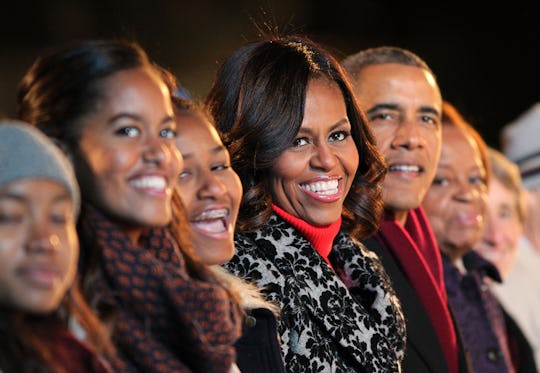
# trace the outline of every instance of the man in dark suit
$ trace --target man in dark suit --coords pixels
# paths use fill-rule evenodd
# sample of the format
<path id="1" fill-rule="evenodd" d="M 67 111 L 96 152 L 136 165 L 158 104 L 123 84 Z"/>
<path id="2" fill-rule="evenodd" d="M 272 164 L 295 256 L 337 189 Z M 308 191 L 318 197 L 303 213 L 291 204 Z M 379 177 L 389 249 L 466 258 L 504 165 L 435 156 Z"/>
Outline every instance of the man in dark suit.
<path id="1" fill-rule="evenodd" d="M 407 322 L 407 343 L 403 365 L 403 373 L 450 373 L 467 372 L 469 368 L 462 353 L 458 336 L 448 306 L 440 254 L 430 226 L 420 205 L 434 177 L 441 151 L 441 119 L 442 97 L 433 72 L 419 56 L 405 49 L 394 47 L 378 47 L 364 50 L 349 56 L 342 63 L 349 76 L 360 104 L 366 114 L 380 151 L 387 161 L 388 171 L 383 186 L 383 196 L 386 214 L 377 234 L 364 242 L 367 247 L 379 255 L 393 283 Z"/>

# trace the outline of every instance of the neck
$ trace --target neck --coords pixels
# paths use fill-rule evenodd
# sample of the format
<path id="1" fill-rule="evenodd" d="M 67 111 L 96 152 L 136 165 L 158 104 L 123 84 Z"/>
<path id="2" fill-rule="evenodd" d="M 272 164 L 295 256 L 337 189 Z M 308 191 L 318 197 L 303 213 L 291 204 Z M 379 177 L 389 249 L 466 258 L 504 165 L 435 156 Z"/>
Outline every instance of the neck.
<path id="1" fill-rule="evenodd" d="M 409 211 L 394 210 L 390 210 L 388 213 L 390 216 L 394 218 L 396 222 L 402 226 L 406 226 L 405 225 Z"/>
<path id="2" fill-rule="evenodd" d="M 459 262 L 463 256 L 465 254 L 472 249 L 469 247 L 461 247 L 449 242 L 440 242 L 439 245 L 440 250 L 449 258 L 451 262 L 455 264 Z"/>
<path id="3" fill-rule="evenodd" d="M 332 249 L 333 241 L 337 235 L 341 226 L 341 216 L 333 223 L 326 226 L 315 226 L 310 224 L 306 221 L 292 215 L 286 211 L 275 205 L 272 205 L 274 212 L 290 224 L 304 236 L 327 263 L 330 264 L 328 257 Z"/>

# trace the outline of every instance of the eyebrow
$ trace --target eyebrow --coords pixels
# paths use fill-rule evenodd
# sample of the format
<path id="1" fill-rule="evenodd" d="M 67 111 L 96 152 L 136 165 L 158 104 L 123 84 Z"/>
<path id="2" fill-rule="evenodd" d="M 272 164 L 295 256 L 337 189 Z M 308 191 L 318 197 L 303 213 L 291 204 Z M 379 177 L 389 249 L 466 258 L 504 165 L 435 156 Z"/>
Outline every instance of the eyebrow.
<path id="1" fill-rule="evenodd" d="M 4 192 L 0 193 L 0 200 L 14 200 L 18 202 L 22 203 L 26 202 L 27 199 L 24 196 L 10 192 Z"/>
<path id="2" fill-rule="evenodd" d="M 30 201 L 29 200 L 25 195 L 17 193 L 9 192 L 1 192 L 0 195 L 0 200 L 14 200 L 20 203 L 27 203 Z M 57 194 L 53 196 L 53 202 L 58 202 L 67 200 L 67 201 L 71 200 L 71 196 L 68 191 L 64 191 L 62 192 Z"/>
<path id="3" fill-rule="evenodd" d="M 335 129 L 344 125 L 350 125 L 350 122 L 347 117 L 341 119 L 330 127 L 330 131 L 334 130 Z M 312 132 L 311 129 L 307 128 L 300 127 L 298 133 L 310 133 Z"/>
<path id="4" fill-rule="evenodd" d="M 111 124 L 119 120 L 124 119 L 130 119 L 139 122 L 144 122 L 144 120 L 140 115 L 131 113 L 120 113 L 113 116 L 113 117 L 109 119 L 108 123 Z M 173 121 L 175 121 L 175 117 L 172 115 L 168 115 L 163 118 L 162 119 L 160 123 L 162 124 L 167 123 Z"/>
<path id="5" fill-rule="evenodd" d="M 381 103 L 383 104 L 379 104 L 375 105 L 366 111 L 366 114 L 370 114 L 379 110 L 384 110 L 382 109 L 391 110 L 400 110 L 399 104 Z M 436 115 L 440 115 L 438 111 L 432 107 L 426 106 L 421 106 L 419 110 L 418 111 L 422 113 L 428 113 Z"/>
<path id="6" fill-rule="evenodd" d="M 227 151 L 227 148 L 223 145 L 219 145 L 211 149 L 211 153 L 214 154 L 222 153 Z M 182 155 L 184 159 L 188 159 L 196 157 L 197 154 L 194 152 L 190 152 L 192 153 L 182 153 Z"/>
<path id="7" fill-rule="evenodd" d="M 384 109 L 391 110 L 398 110 L 399 108 L 400 107 L 396 104 L 390 104 L 385 103 L 381 104 L 377 104 L 373 106 L 366 111 L 367 114 L 370 114 L 376 111 Z"/>

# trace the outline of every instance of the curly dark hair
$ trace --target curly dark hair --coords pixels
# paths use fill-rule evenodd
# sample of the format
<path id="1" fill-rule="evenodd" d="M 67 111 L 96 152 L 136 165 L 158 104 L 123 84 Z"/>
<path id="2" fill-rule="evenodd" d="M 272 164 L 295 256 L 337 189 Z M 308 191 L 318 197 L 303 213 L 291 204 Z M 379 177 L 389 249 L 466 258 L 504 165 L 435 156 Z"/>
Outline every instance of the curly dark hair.
<path id="1" fill-rule="evenodd" d="M 233 52 L 221 65 L 206 100 L 226 145 L 231 153 L 232 165 L 242 179 L 244 194 L 238 222 L 240 230 L 254 230 L 266 223 L 272 211 L 271 206 L 272 202 L 267 180 L 277 157 L 290 147 L 298 133 L 303 119 L 306 93 L 309 80 L 322 78 L 335 83 L 343 95 L 349 120 L 360 161 L 352 186 L 345 200 L 342 216 L 344 226 L 352 236 L 361 239 L 375 232 L 378 227 L 383 208 L 381 193 L 381 184 L 386 172 L 386 165 L 376 146 L 375 141 L 364 114 L 357 102 L 349 82 L 337 60 L 325 48 L 304 36 L 291 35 L 287 36 L 266 36 L 261 40 L 249 43 Z"/>

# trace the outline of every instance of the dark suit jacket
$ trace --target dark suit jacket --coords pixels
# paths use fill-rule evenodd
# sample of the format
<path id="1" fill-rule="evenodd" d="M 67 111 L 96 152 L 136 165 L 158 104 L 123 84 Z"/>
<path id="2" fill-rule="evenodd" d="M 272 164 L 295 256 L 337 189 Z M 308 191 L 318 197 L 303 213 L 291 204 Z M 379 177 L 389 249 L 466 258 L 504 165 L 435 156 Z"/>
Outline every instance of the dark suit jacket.
<path id="1" fill-rule="evenodd" d="M 435 330 L 425 309 L 405 275 L 390 253 L 385 250 L 375 238 L 369 238 L 363 241 L 364 245 L 379 256 L 386 271 L 393 283 L 395 292 L 401 303 L 403 313 L 406 319 L 407 335 L 407 341 L 402 368 L 403 373 L 448 373 L 448 368 L 445 359 L 444 353 L 440 344 Z M 463 349 L 460 347 L 460 372 L 468 372 L 469 368 L 463 353 Z"/>
<path id="2" fill-rule="evenodd" d="M 237 365 L 242 373 L 285 373 L 285 369 L 278 337 L 277 324 L 276 318 L 271 311 L 263 308 L 257 308 L 252 310 L 244 325 L 242 335 L 235 345 L 237 356 Z"/>
<path id="3" fill-rule="evenodd" d="M 534 354 L 529 342 L 516 322 L 501 305 L 504 316 L 507 332 L 511 357 L 517 372 L 520 373 L 537 373 L 538 371 L 535 364 Z"/>

